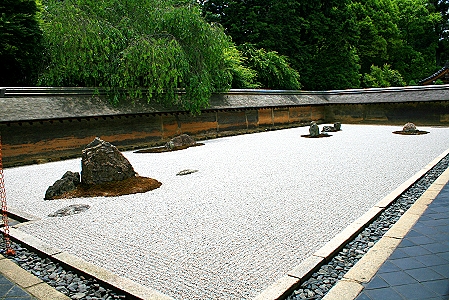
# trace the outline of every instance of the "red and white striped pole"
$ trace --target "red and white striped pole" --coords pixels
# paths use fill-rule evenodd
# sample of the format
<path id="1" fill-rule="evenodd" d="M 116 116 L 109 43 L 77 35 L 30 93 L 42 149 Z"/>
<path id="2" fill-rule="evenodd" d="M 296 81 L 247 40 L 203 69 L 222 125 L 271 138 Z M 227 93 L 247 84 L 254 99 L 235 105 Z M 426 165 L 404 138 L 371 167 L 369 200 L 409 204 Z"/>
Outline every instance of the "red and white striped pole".
<path id="1" fill-rule="evenodd" d="M 0 195 L 2 215 L 3 225 L 3 233 L 5 244 L 5 254 L 8 255 L 15 255 L 16 253 L 11 247 L 9 232 L 9 227 L 7 210 L 6 193 L 4 179 L 2 159 L 2 148 L 1 133 L 0 135 Z"/>

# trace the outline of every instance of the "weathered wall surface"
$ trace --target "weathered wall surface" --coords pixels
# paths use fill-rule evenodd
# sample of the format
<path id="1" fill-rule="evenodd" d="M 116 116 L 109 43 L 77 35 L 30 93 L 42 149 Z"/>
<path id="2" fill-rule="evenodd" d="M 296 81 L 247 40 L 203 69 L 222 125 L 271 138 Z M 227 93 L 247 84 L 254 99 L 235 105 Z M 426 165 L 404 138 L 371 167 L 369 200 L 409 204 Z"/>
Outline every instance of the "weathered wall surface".
<path id="1" fill-rule="evenodd" d="M 402 125 L 407 122 L 413 122 L 418 125 L 449 125 L 449 87 L 441 86 L 432 88 L 352 90 L 322 92 L 254 91 L 234 90 L 224 95 L 214 95 L 211 100 L 211 107 L 197 116 L 193 116 L 186 112 L 166 109 L 138 101 L 117 106 L 113 106 L 101 95 L 84 94 L 77 90 L 71 94 L 64 96 L 64 90 L 50 91 L 6 90 L 0 100 L 0 131 L 2 139 L 4 167 L 12 166 L 80 156 L 83 148 L 97 136 L 117 146 L 121 150 L 161 145 L 172 137 L 185 133 L 200 139 L 271 129 L 308 125 L 312 121 L 323 123 L 332 123 L 336 121 L 344 123 L 395 124 Z"/>
<path id="2" fill-rule="evenodd" d="M 2 135 L 3 153 L 3 162 L 5 167 L 23 164 L 40 162 L 80 156 L 83 148 L 97 136 L 115 145 L 121 150 L 161 145 L 174 136 L 184 133 L 191 135 L 199 139 L 256 131 L 263 128 L 271 128 L 277 125 L 285 126 L 302 125 L 313 120 L 320 122 L 324 121 L 324 107 L 319 108 L 307 106 L 305 107 L 292 108 L 278 109 L 274 108 L 224 111 L 207 111 L 198 116 L 193 116 L 186 113 L 173 113 L 99 117 L 89 117 L 70 119 L 12 122 L 0 124 L 0 131 Z"/>
<path id="3" fill-rule="evenodd" d="M 329 105 L 326 109 L 326 121 L 330 121 L 334 120 L 344 123 L 383 124 L 402 125 L 408 122 L 412 122 L 418 125 L 436 125 L 449 126 L 449 101 L 430 101 L 428 102 L 389 103 L 371 104 L 355 104 Z"/>

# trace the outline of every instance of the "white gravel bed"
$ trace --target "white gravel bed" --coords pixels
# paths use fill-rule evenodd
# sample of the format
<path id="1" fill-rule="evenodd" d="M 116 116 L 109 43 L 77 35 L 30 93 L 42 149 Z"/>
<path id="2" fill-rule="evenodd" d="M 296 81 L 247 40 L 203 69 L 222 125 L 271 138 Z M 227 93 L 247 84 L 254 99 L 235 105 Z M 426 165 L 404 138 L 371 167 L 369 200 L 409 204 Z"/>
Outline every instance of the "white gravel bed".
<path id="1" fill-rule="evenodd" d="M 139 175 L 159 180 L 163 184 L 160 188 L 147 193 L 116 197 L 83 198 L 47 201 L 43 200 L 46 189 L 67 171 L 80 171 L 81 165 L 80 159 L 14 168 L 4 170 L 8 206 L 43 218 L 19 228 L 24 231 L 54 246 L 177 299 L 251 299 L 313 253 L 398 186 L 443 152 L 449 148 L 449 128 L 417 127 L 431 133 L 419 136 L 405 136 L 393 134 L 400 126 L 343 125 L 341 132 L 331 133 L 331 138 L 307 139 L 299 136 L 308 133 L 308 127 L 304 127 L 237 136 L 204 141 L 205 145 L 168 153 L 124 153 Z M 45 216 L 74 203 L 91 205 L 91 209 L 78 215 L 51 218 Z M 185 169 L 200 170 L 190 175 L 176 176 L 178 172 Z"/>

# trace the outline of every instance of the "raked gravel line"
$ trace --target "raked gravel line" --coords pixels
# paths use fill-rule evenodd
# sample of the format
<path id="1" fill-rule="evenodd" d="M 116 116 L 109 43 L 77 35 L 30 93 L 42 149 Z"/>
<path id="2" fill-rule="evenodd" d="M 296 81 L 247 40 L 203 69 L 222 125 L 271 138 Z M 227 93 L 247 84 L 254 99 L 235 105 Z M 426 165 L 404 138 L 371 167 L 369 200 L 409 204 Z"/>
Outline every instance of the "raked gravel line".
<path id="1" fill-rule="evenodd" d="M 175 152 L 146 154 L 124 153 L 139 174 L 162 181 L 162 187 L 149 193 L 107 198 L 103 197 L 52 201 L 43 200 L 46 188 L 68 171 L 80 171 L 80 159 L 7 169 L 4 172 L 9 206 L 42 218 L 38 221 L 21 226 L 21 230 L 42 240 L 55 247 L 177 299 L 251 299 L 304 260 L 389 193 L 449 147 L 449 128 L 418 127 L 431 133 L 419 136 L 406 136 L 391 134 L 398 126 L 343 125 L 341 132 L 331 133 L 332 137 L 317 139 L 308 139 L 299 137 L 309 132 L 307 127 L 237 136 L 204 141 L 205 145 Z M 92 208 L 78 215 L 51 218 L 45 216 L 71 204 L 89 204 Z M 183 169 L 194 169 L 200 171 L 184 176 L 175 176 Z"/>

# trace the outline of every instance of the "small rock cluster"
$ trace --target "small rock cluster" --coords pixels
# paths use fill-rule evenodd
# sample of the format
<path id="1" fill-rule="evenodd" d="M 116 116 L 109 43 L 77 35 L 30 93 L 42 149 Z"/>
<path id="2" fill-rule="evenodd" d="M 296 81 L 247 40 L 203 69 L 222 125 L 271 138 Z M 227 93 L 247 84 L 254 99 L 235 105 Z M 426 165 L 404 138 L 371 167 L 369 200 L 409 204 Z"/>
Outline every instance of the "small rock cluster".
<path id="1" fill-rule="evenodd" d="M 82 152 L 82 158 L 81 162 L 82 168 L 81 173 L 68 171 L 64 174 L 62 178 L 58 180 L 51 186 L 47 189 L 44 200 L 52 200 L 66 193 L 74 190 L 81 184 L 91 186 L 111 182 L 122 181 L 136 176 L 137 174 L 130 163 L 115 146 L 96 137 L 92 142 L 88 144 Z"/>
<path id="2" fill-rule="evenodd" d="M 334 126 L 324 126 L 320 134 L 320 132 L 319 126 L 315 123 L 317 122 L 312 122 L 309 128 L 309 135 L 302 135 L 302 137 L 313 138 L 327 137 L 331 136 L 326 133 L 329 132 L 336 132 L 341 130 L 341 123 L 338 122 L 334 123 Z"/>
<path id="3" fill-rule="evenodd" d="M 416 125 L 410 122 L 409 122 L 407 123 L 403 126 L 403 127 L 402 131 L 407 132 L 416 132 L 418 130 L 416 126 L 414 126 Z"/>
<path id="4" fill-rule="evenodd" d="M 173 138 L 162 146 L 138 150 L 133 153 L 161 153 L 180 150 L 186 149 L 190 147 L 205 145 L 201 143 L 197 143 L 193 138 L 186 134 L 185 134 L 180 135 Z"/>
<path id="5" fill-rule="evenodd" d="M 426 131 L 422 131 L 417 129 L 416 125 L 410 122 L 407 122 L 403 127 L 401 131 L 394 131 L 393 133 L 397 134 L 406 135 L 421 135 L 429 133 Z"/>
<path id="6" fill-rule="evenodd" d="M 449 166 L 449 156 L 446 156 L 435 166 L 405 192 L 375 220 L 370 224 L 358 235 L 351 241 L 335 256 L 318 270 L 287 298 L 289 300 L 314 299 L 322 299 L 325 295 L 346 273 L 353 266 L 364 256 L 368 251 L 399 219 L 402 215 L 430 186 Z"/>

